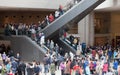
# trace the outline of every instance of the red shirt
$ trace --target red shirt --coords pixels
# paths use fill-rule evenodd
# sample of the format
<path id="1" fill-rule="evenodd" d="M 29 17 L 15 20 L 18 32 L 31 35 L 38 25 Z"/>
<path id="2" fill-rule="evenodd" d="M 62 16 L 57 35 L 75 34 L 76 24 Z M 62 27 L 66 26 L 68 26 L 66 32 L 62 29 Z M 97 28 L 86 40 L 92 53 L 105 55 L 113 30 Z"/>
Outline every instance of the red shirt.
<path id="1" fill-rule="evenodd" d="M 92 56 L 95 57 L 96 55 L 96 51 L 94 50 L 92 50 Z"/>
<path id="2" fill-rule="evenodd" d="M 8 75 L 13 75 L 13 73 L 9 73 Z"/>
<path id="3" fill-rule="evenodd" d="M 93 62 L 91 62 L 90 65 L 90 70 L 93 70 L 94 66 Z"/>
<path id="4" fill-rule="evenodd" d="M 54 16 L 52 15 L 49 16 L 49 21 L 52 22 L 54 21 Z"/>
<path id="5" fill-rule="evenodd" d="M 64 32 L 64 37 L 66 37 L 66 32 Z"/>
<path id="6" fill-rule="evenodd" d="M 76 64 L 73 68 L 74 71 L 75 69 L 75 71 L 80 69 L 81 68 L 77 65 Z"/>

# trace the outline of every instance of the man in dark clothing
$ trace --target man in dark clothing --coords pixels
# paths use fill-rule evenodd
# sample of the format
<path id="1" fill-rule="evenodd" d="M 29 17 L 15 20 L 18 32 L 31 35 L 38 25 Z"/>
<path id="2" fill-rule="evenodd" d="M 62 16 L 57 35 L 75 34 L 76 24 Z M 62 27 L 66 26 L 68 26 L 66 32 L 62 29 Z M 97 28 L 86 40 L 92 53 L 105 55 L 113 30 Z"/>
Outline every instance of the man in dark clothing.
<path id="1" fill-rule="evenodd" d="M 82 50 L 84 56 L 86 53 L 86 43 L 83 42 L 82 45 Z"/>
<path id="2" fill-rule="evenodd" d="M 37 65 L 39 64 L 35 64 L 34 71 L 35 75 L 39 75 L 40 69 L 41 68 Z"/>
<path id="3" fill-rule="evenodd" d="M 17 69 L 18 75 L 22 75 L 21 66 L 20 64 Z"/>
<path id="4" fill-rule="evenodd" d="M 59 10 L 58 11 L 60 12 L 60 16 L 64 14 L 63 7 L 61 4 L 59 7 Z"/>
<path id="5" fill-rule="evenodd" d="M 66 55 L 65 54 L 65 53 L 63 49 L 64 48 L 60 48 L 59 50 L 59 54 L 62 56 Z"/>
<path id="6" fill-rule="evenodd" d="M 44 71 L 45 75 L 49 72 L 49 70 L 48 63 L 49 65 L 48 59 L 49 59 L 46 54 L 43 60 L 44 64 Z"/>
<path id="7" fill-rule="evenodd" d="M 70 35 L 69 40 L 70 38 L 71 46 L 72 46 L 74 40 L 74 36 L 72 35 Z"/>
<path id="8" fill-rule="evenodd" d="M 18 69 L 18 75 L 23 75 L 21 74 L 25 75 L 25 71 L 26 65 L 25 63 L 21 61 L 19 64 Z"/>
<path id="9" fill-rule="evenodd" d="M 11 64 L 12 64 L 12 68 L 11 66 L 12 69 L 12 72 L 15 74 L 17 70 L 18 65 L 16 61 L 13 60 Z"/>
<path id="10" fill-rule="evenodd" d="M 27 75 L 34 75 L 34 71 L 33 68 L 34 68 L 32 63 L 29 63 L 27 66 Z"/>
<path id="11" fill-rule="evenodd" d="M 9 58 L 10 57 L 14 56 L 14 54 L 13 50 L 10 50 L 8 53 Z"/>
<path id="12" fill-rule="evenodd" d="M 21 58 L 19 53 L 18 52 L 15 58 L 17 59 L 15 59 L 18 64 L 19 64 Z"/>
<path id="13" fill-rule="evenodd" d="M 73 59 L 73 60 L 70 64 L 70 74 L 72 72 L 73 68 L 74 65 L 75 67 L 75 62 L 76 64 L 75 59 Z"/>

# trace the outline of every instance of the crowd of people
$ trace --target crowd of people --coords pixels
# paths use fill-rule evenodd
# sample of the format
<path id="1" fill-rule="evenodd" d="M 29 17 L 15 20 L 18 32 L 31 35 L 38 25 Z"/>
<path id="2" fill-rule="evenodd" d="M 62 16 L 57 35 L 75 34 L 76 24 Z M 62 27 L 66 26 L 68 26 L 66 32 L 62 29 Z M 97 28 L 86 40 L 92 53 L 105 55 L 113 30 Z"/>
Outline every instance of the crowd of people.
<path id="1" fill-rule="evenodd" d="M 57 69 L 61 70 L 61 75 L 95 75 L 120 75 L 119 59 L 120 57 L 119 46 L 118 48 L 114 48 L 110 45 L 108 44 L 104 46 L 85 47 L 80 47 L 83 49 L 76 49 L 81 51 L 80 52 L 80 53 L 76 55 L 75 55 L 71 53 L 65 53 L 63 49 L 53 42 L 53 40 L 49 40 L 48 38 L 47 42 L 45 42 L 45 38 L 44 33 L 39 33 L 38 37 L 34 35 L 37 35 L 33 33 L 34 31 L 33 29 L 33 32 L 29 35 L 28 33 L 28 37 L 29 36 L 38 43 L 40 42 L 37 41 L 40 41 L 42 36 L 42 39 L 44 39 L 43 42 L 40 43 L 41 46 L 43 45 L 47 45 L 45 46 L 50 50 L 47 50 L 47 52 L 44 58 L 43 57 L 44 73 L 47 75 L 48 71 L 49 73 L 50 71 L 51 75 L 55 75 L 55 71 L 59 70 Z M 42 70 L 41 65 L 39 62 L 25 63 L 24 62 L 24 65 L 22 61 L 18 63 L 17 60 L 16 56 L 12 57 L 9 56 L 9 54 L 7 58 L 6 56 L 6 63 L 4 67 L 2 64 L 1 72 L 3 73 L 5 70 L 5 73 L 17 73 L 19 75 L 25 75 L 24 72 L 26 69 L 27 74 L 30 75 L 36 74 L 37 75 L 41 74 Z M 74 37 L 71 35 L 69 38 L 72 46 L 74 43 Z M 24 67 L 24 71 L 21 71 L 21 63 L 22 63 L 22 67 Z M 1 57 L 4 64 L 4 62 L 5 58 L 3 57 Z M 20 32 L 25 35 L 27 34 L 23 31 Z M 6 53 L 4 52 L 0 55 L 2 56 Z M 9 70 L 7 70 L 7 67 L 9 67 Z M 17 64 L 15 65 L 15 62 Z M 64 37 L 66 37 L 65 35 Z M 78 43 L 77 45 L 79 45 Z M 32 29 L 31 30 L 32 32 Z M 14 65 L 13 64 L 14 62 Z"/>
<path id="2" fill-rule="evenodd" d="M 3 75 L 13 75 L 15 73 L 17 69 L 17 64 L 20 63 L 20 57 L 18 52 L 15 56 L 14 53 L 11 49 L 10 46 L 6 47 L 3 43 L 1 46 L 0 59 L 0 74 Z M 12 74 L 12 73 L 13 73 L 13 74 Z"/>
<path id="3" fill-rule="evenodd" d="M 67 9 L 69 9 L 76 4 L 82 0 L 71 0 L 71 2 L 70 0 L 66 6 L 65 6 L 59 5 L 58 11 L 57 9 L 54 13 L 50 13 L 49 15 L 46 15 L 44 19 L 42 19 L 44 20 L 40 22 L 40 21 L 37 23 L 28 24 L 24 23 L 7 23 L 3 26 L 5 26 L 5 35 L 21 35 L 25 34 L 30 35 L 32 33 L 36 33 L 40 31 L 40 30 L 44 28 L 51 23 L 56 19 L 62 15 L 63 15 L 65 11 L 64 8 L 67 7 Z"/>
<path id="4" fill-rule="evenodd" d="M 119 67 L 120 61 L 119 62 L 120 52 L 120 48 L 112 48 L 112 46 L 111 45 L 99 46 L 94 46 L 89 47 L 89 46 L 84 49 L 86 50 L 79 53 L 81 54 L 75 55 L 70 52 L 71 53 L 65 53 L 63 49 L 58 47 L 57 43 L 54 47 L 54 43 L 51 39 L 51 43 L 48 39 L 48 43 L 47 41 L 46 45 L 49 49 L 46 53 L 44 59 L 43 57 L 43 62 L 40 62 L 33 60 L 33 62 L 23 62 L 25 61 L 21 60 L 21 57 L 19 53 L 13 54 L 15 53 L 11 50 L 10 49 L 8 53 L 4 52 L 0 54 L 0 71 L 2 75 L 42 75 L 43 73 L 46 75 L 49 73 L 51 73 L 51 75 L 55 75 L 55 72 L 59 70 L 61 71 L 61 75 L 120 75 L 120 65 Z M 44 65 L 43 67 L 41 66 Z M 56 52 L 57 50 L 57 54 Z M 42 63 L 44 64 L 41 64 Z M 44 72 L 43 71 L 44 69 Z"/>
<path id="5" fill-rule="evenodd" d="M 51 40 L 48 39 L 46 43 L 44 39 L 44 42 L 39 45 L 43 46 L 41 45 L 46 45 L 46 47 L 50 50 L 47 50 L 47 52 L 44 58 L 43 57 L 44 73 L 47 75 L 48 71 L 49 73 L 50 71 L 51 75 L 55 75 L 55 71 L 59 70 L 57 69 L 61 70 L 61 75 L 94 75 L 120 75 L 119 59 L 120 57 L 119 46 L 118 48 L 114 48 L 110 45 L 108 44 L 104 46 L 85 47 L 87 46 L 83 47 L 85 48 L 81 47 L 83 49 L 76 49 L 80 51 L 80 53 L 75 53 L 78 55 L 75 55 L 71 53 L 65 53 L 64 50 Z M 41 65 L 39 62 L 35 62 L 35 61 L 31 63 L 24 63 L 24 70 L 26 70 L 27 74 L 30 75 L 36 74 L 37 75 L 41 74 L 42 70 Z M 19 72 L 20 64 L 17 64 L 17 67 L 13 68 L 13 70 L 10 69 L 9 70 L 10 71 L 5 71 L 5 73 L 18 73 L 20 75 L 21 75 L 22 72 L 24 75 L 24 71 L 21 71 Z M 10 61 L 11 57 L 9 57 L 9 61 L 7 58 L 7 64 L 6 63 L 5 68 L 7 65 L 10 66 L 8 63 L 9 62 L 11 63 L 11 69 L 12 67 L 12 63 L 15 63 L 16 59 L 15 55 L 14 57 L 14 60 L 11 60 Z M 71 44 L 73 44 L 73 37 L 70 36 L 69 39 L 71 39 Z M 44 34 L 43 33 L 39 33 L 42 34 L 43 38 L 45 38 Z M 29 36 L 34 36 L 34 34 L 33 34 Z M 35 38 L 32 37 L 33 40 L 35 40 Z M 16 69 L 15 72 L 14 69 L 15 69 Z M 39 40 L 41 39 L 36 39 Z M 39 36 L 38 38 L 40 38 Z M 3 58 L 2 60 L 4 60 Z M 13 59 L 13 56 L 12 58 Z M 7 70 L 6 68 L 5 69 Z"/>
<path id="6" fill-rule="evenodd" d="M 57 71 L 56 66 L 60 67 L 59 68 L 60 71 L 61 69 L 61 75 L 120 75 L 120 65 L 119 67 L 120 60 L 119 62 L 120 56 L 120 48 L 113 48 L 110 46 L 98 46 L 94 47 L 87 47 L 84 49 L 86 50 L 79 53 L 81 54 L 77 55 L 73 55 L 70 53 L 64 55 L 66 56 L 60 57 L 62 59 L 57 59 L 56 60 L 56 55 L 52 55 L 48 53 L 46 55 L 44 59 L 44 65 L 48 67 L 47 68 L 45 72 L 45 73 L 49 71 L 50 70 L 52 75 L 56 75 L 55 74 L 56 69 Z M 46 60 L 50 58 L 51 56 L 51 59 L 52 60 L 48 61 Z M 57 58 L 59 58 L 59 54 L 58 56 Z M 51 61 L 51 64 L 50 62 Z M 48 62 L 50 63 L 47 63 Z"/>
<path id="7" fill-rule="evenodd" d="M 37 23 L 33 23 L 29 25 L 25 23 L 17 23 L 19 24 L 15 23 L 9 23 L 5 24 L 5 35 L 9 35 L 7 36 L 12 35 L 25 35 L 23 34 L 28 35 L 29 35 L 33 33 L 35 34 L 36 33 L 37 34 L 40 30 L 44 28 L 51 23 L 56 19 L 62 15 L 63 15 L 64 11 L 62 5 L 60 5 L 58 10 L 56 10 L 54 14 L 50 13 L 50 15 L 46 15 L 45 19 L 41 22 L 40 21 Z"/>
<path id="8" fill-rule="evenodd" d="M 58 69 L 59 70 L 61 71 L 61 75 L 120 75 L 120 65 L 119 67 L 120 61 L 120 47 L 114 48 L 109 44 L 102 46 L 91 46 L 79 47 L 79 48 L 76 46 L 80 45 L 78 39 L 71 35 L 69 38 L 70 44 L 72 47 L 73 45 L 75 49 L 80 51 L 78 55 L 78 53 L 74 54 L 70 52 L 69 53 L 65 53 L 65 52 L 58 44 L 53 42 L 53 40 L 49 40 L 49 38 L 45 43 L 45 37 L 44 33 L 39 33 L 39 31 L 51 23 L 57 18 L 63 14 L 64 13 L 62 5 L 61 7 L 60 5 L 59 10 L 55 11 L 55 15 L 51 14 L 50 15 L 45 17 L 45 20 L 38 24 L 41 24 L 39 25 L 34 24 L 30 25 L 27 25 L 22 23 L 16 24 L 6 24 L 5 30 L 5 34 L 8 35 L 26 35 L 28 36 L 42 47 L 45 44 L 48 49 L 43 59 L 43 62 L 37 62 L 33 60 L 33 62 L 25 62 L 22 60 L 21 59 L 20 53 L 14 54 L 12 50 L 8 51 L 2 50 L 0 56 L 0 71 L 2 75 L 42 75 L 43 69 L 45 75 L 50 72 L 52 74 L 50 75 L 55 75 L 55 73 Z M 1 45 L 0 48 L 4 49 L 4 45 Z M 41 63 L 43 63 L 44 67 L 44 70 L 42 67 Z M 66 37 L 65 33 L 64 36 L 65 37 Z M 82 49 L 79 49 L 80 48 Z"/>
<path id="9" fill-rule="evenodd" d="M 4 53 L 6 52 L 0 53 L 0 74 L 3 75 L 39 75 L 38 71 L 39 72 L 41 72 L 42 67 L 41 66 L 40 62 L 34 62 L 36 61 L 30 62 L 26 62 L 22 60 L 21 61 L 21 57 L 19 53 L 16 53 L 16 54 L 11 50 L 9 50 L 9 54 Z"/>

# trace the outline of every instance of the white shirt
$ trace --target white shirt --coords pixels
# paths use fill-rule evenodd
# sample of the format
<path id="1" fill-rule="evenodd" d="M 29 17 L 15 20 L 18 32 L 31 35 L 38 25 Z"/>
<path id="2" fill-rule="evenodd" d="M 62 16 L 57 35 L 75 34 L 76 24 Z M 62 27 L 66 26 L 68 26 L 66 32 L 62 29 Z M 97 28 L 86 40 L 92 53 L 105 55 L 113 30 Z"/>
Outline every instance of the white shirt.
<path id="1" fill-rule="evenodd" d="M 59 11 L 55 11 L 55 17 L 59 17 L 60 12 Z"/>

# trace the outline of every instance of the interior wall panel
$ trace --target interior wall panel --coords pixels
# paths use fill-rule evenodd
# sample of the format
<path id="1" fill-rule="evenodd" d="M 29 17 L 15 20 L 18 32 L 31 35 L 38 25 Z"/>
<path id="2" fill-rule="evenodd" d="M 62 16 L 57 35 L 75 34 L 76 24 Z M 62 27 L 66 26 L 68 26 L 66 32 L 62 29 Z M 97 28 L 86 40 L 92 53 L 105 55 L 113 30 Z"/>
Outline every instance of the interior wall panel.
<path id="1" fill-rule="evenodd" d="M 21 23 L 32 24 L 33 23 L 38 24 L 38 21 L 42 22 L 45 18 L 45 16 L 50 14 L 50 13 L 54 14 L 54 11 L 38 11 L 40 12 L 34 11 L 2 11 L 4 12 L 0 12 L 0 25 L 2 26 L 6 24 L 7 23 Z"/>

